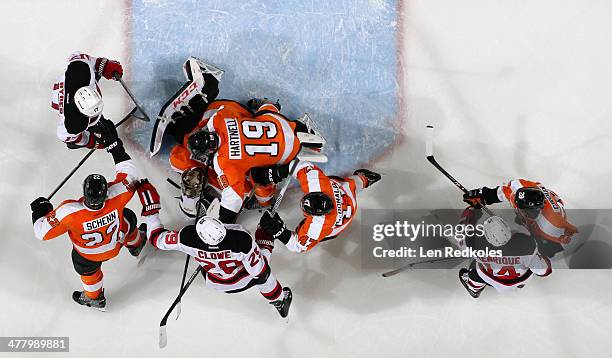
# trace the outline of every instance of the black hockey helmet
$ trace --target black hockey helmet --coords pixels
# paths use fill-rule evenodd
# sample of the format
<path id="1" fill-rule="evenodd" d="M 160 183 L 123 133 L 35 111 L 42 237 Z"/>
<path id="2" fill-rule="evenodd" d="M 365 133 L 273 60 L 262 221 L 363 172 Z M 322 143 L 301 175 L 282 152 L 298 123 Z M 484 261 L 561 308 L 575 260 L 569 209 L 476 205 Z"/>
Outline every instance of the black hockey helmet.
<path id="1" fill-rule="evenodd" d="M 203 160 L 217 151 L 219 144 L 219 138 L 217 134 L 204 129 L 195 132 L 189 136 L 188 141 L 188 148 L 194 157 L 199 160 Z"/>
<path id="2" fill-rule="evenodd" d="M 307 214 L 314 216 L 320 216 L 328 214 L 333 208 L 334 204 L 333 200 L 329 196 L 322 192 L 312 192 L 303 196 L 300 203 L 302 210 Z"/>
<path id="3" fill-rule="evenodd" d="M 545 200 L 543 192 L 539 188 L 535 187 L 522 187 L 517 190 L 515 194 L 515 203 L 518 209 L 525 213 L 529 217 L 533 218 L 537 217 L 540 211 L 544 206 L 544 200 Z"/>
<path id="4" fill-rule="evenodd" d="M 84 199 L 84 203 L 87 208 L 94 210 L 98 210 L 103 207 L 107 197 L 107 182 L 105 178 L 101 175 L 97 174 L 89 174 L 84 181 L 83 185 Z"/>

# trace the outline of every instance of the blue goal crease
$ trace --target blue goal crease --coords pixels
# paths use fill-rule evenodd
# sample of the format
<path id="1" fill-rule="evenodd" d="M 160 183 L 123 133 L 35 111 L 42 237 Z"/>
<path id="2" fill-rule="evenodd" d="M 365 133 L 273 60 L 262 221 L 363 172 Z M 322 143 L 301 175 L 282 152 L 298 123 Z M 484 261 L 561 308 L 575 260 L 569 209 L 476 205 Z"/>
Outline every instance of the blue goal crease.
<path id="1" fill-rule="evenodd" d="M 156 115 L 163 104 L 185 81 L 181 65 L 191 55 L 207 60 L 226 71 L 220 85 L 219 98 L 229 98 L 243 102 L 253 97 L 266 97 L 280 100 L 284 114 L 295 119 L 307 111 L 328 140 L 326 151 L 331 161 L 324 168 L 331 174 L 345 174 L 383 154 L 394 144 L 398 135 L 398 96 L 396 36 L 398 7 L 396 1 L 374 0 L 300 1 L 296 0 L 242 1 L 211 0 L 199 1 L 134 0 L 132 5 L 131 64 L 134 91 L 149 114 Z M 153 123 L 135 129 L 132 140 L 148 149 Z M 167 160 L 168 148 L 166 144 L 160 160 Z"/>

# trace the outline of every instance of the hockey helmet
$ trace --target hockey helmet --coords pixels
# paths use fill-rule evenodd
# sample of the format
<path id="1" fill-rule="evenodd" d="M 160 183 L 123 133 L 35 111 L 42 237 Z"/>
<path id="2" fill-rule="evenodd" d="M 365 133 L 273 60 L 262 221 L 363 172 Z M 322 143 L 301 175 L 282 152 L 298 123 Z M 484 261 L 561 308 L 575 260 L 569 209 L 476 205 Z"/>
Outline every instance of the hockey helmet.
<path id="1" fill-rule="evenodd" d="M 90 118 L 95 118 L 101 115 L 104 105 L 100 94 L 95 86 L 86 86 L 78 89 L 74 95 L 74 102 L 79 111 L 84 115 Z"/>
<path id="2" fill-rule="evenodd" d="M 511 236 L 511 230 L 507 223 L 503 219 L 498 216 L 491 216 L 484 221 L 483 225 L 484 231 L 484 235 L 486 239 L 491 245 L 495 247 L 499 247 L 504 245 L 510 240 Z"/>
<path id="3" fill-rule="evenodd" d="M 219 139 L 217 134 L 209 131 L 205 129 L 202 129 L 190 135 L 188 139 L 188 148 L 191 153 L 195 158 L 199 160 L 203 160 L 217 151 L 219 144 Z"/>
<path id="4" fill-rule="evenodd" d="M 539 215 L 540 211 L 544 206 L 544 201 L 545 199 L 542 190 L 536 187 L 522 187 L 516 191 L 514 200 L 517 208 L 526 215 L 531 218 L 535 218 Z"/>
<path id="5" fill-rule="evenodd" d="M 328 214 L 333 208 L 334 204 L 333 200 L 329 196 L 322 192 L 312 192 L 303 196 L 300 203 L 302 209 L 306 214 L 314 216 L 320 216 Z"/>
<path id="6" fill-rule="evenodd" d="M 87 208 L 94 210 L 99 210 L 103 207 L 107 197 L 107 182 L 105 178 L 101 175 L 97 174 L 89 174 L 84 181 L 83 185 L 84 199 L 84 203 Z"/>
<path id="7" fill-rule="evenodd" d="M 217 219 L 212 217 L 206 216 L 202 216 L 198 221 L 196 225 L 196 231 L 201 240 L 208 245 L 213 246 L 218 245 L 225 237 L 227 232 L 225 227 L 223 223 Z"/>

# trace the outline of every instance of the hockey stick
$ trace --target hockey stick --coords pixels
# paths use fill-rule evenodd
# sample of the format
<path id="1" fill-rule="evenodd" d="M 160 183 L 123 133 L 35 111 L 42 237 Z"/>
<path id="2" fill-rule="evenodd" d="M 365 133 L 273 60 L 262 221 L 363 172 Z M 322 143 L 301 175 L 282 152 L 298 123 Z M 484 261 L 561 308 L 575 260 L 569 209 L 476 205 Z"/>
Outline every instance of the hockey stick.
<path id="1" fill-rule="evenodd" d="M 160 323 L 159 340 L 159 344 L 160 348 L 164 348 L 167 344 L 167 333 L 166 328 L 168 317 L 175 307 L 180 307 L 180 302 L 182 297 L 185 293 L 197 275 L 199 273 L 203 270 L 202 266 L 198 264 L 197 268 L 194 272 L 185 286 L 182 285 L 181 289 L 178 296 L 168 310 L 162 319 Z M 254 185 L 250 192 L 247 200 L 243 202 L 243 206 L 240 210 L 239 214 L 244 206 L 244 203 L 254 195 L 257 185 Z M 214 199 L 209 208 L 220 205 L 218 199 Z M 189 255 L 187 255 L 187 259 L 189 259 Z M 188 269 L 186 265 L 185 270 Z M 206 212 L 209 214 L 209 211 Z M 177 318 L 178 320 L 178 313 Z"/>
<path id="2" fill-rule="evenodd" d="M 285 183 L 278 193 L 274 204 L 270 211 L 270 215 L 273 216 L 277 212 L 281 202 L 291 182 L 291 180 L 297 167 L 300 160 L 304 161 L 319 162 L 323 163 L 327 162 L 328 158 L 323 154 L 317 152 L 309 151 L 305 152 L 303 148 L 298 153 L 293 161 L 292 165 Z"/>
<path id="3" fill-rule="evenodd" d="M 389 277 L 409 269 L 416 265 L 431 263 L 446 262 L 451 261 L 469 259 L 466 257 L 450 257 L 446 258 L 443 258 L 439 259 L 422 261 L 411 263 L 402 267 L 382 274 L 383 277 Z"/>
<path id="4" fill-rule="evenodd" d="M 202 202 L 204 198 L 205 189 L 205 185 L 207 184 L 208 178 L 209 169 L 212 164 L 213 158 L 211 154 L 207 161 L 206 169 L 204 175 L 205 183 L 202 183 L 200 195 L 197 205 L 196 215 L 194 223 L 195 226 L 200 218 L 201 209 L 202 207 Z M 179 293 L 182 292 L 183 287 L 185 283 L 186 276 L 188 269 L 191 257 L 187 254 L 186 256 L 183 274 Z M 179 294 L 178 302 L 176 306 L 177 310 L 176 321 L 180 317 L 181 311 L 181 305 L 180 296 Z M 173 307 L 170 308 L 173 309 Z"/>
<path id="5" fill-rule="evenodd" d="M 465 193 L 469 191 L 449 173 L 436 161 L 433 151 L 433 133 L 434 127 L 431 125 L 427 125 L 426 130 L 426 159 L 445 176 L 458 188 Z M 382 274 L 383 277 L 389 277 L 413 267 L 414 265 L 426 263 L 442 262 L 455 260 L 460 258 L 443 258 L 445 259 L 429 260 L 408 264 L 402 267 Z M 495 216 L 484 204 L 482 208 L 489 216 Z"/>
<path id="6" fill-rule="evenodd" d="M 198 265 L 198 267 L 191 276 L 185 285 L 181 289 L 178 296 L 172 304 L 162 319 L 160 323 L 159 340 L 159 347 L 164 348 L 167 344 L 167 338 L 166 327 L 169 316 L 175 307 L 180 304 L 181 299 L 194 280 L 201 271 L 203 266 Z"/>
<path id="7" fill-rule="evenodd" d="M 453 183 L 453 184 L 466 194 L 469 191 L 460 183 L 438 163 L 435 158 L 433 152 L 433 131 L 434 127 L 431 125 L 427 125 L 426 130 L 426 157 L 429 162 L 435 167 Z M 491 216 L 495 215 L 483 204 L 482 210 Z"/>
<path id="8" fill-rule="evenodd" d="M 139 111 L 143 114 L 144 118 L 140 119 L 146 122 L 147 122 L 151 121 L 149 117 L 139 104 L 133 94 L 127 86 L 121 77 L 120 78 L 117 72 L 115 72 L 113 76 L 122 86 L 132 100 L 135 105 Z"/>
<path id="9" fill-rule="evenodd" d="M 51 199 L 64 185 L 72 176 L 88 159 L 96 150 L 96 148 L 92 148 L 60 183 L 51 193 L 47 198 L 47 200 L 51 200 Z M 116 128 L 120 126 L 133 116 L 134 117 L 139 118 L 134 115 L 134 111 L 135 112 L 137 108 L 133 108 L 124 118 L 115 125 Z"/>

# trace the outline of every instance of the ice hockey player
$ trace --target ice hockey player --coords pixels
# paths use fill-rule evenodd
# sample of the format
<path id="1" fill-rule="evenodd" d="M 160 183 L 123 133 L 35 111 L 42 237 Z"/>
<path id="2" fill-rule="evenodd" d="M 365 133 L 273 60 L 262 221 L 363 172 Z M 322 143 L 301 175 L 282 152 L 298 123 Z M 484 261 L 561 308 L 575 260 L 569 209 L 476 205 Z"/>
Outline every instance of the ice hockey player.
<path id="1" fill-rule="evenodd" d="M 541 253 L 551 258 L 555 253 L 563 250 L 563 246 L 569 243 L 572 238 L 578 231 L 575 226 L 568 222 L 563 201 L 556 193 L 546 188 L 538 182 L 521 179 L 515 179 L 504 185 L 493 188 L 484 187 L 479 189 L 471 190 L 464 195 L 464 201 L 474 207 L 479 208 L 483 206 L 501 202 L 509 202 L 516 213 L 520 224 L 526 227 L 539 244 Z"/>
<path id="2" fill-rule="evenodd" d="M 117 75 L 119 79 L 123 74 L 121 63 L 102 57 L 96 58 L 77 51 L 68 58 L 66 68 L 64 73 L 53 86 L 51 106 L 61 118 L 57 128 L 57 137 L 67 144 L 68 148 L 72 149 L 84 147 L 91 148 L 102 148 L 101 140 L 94 135 L 96 131 L 96 125 L 102 116 L 103 104 L 102 97 L 98 82 L 101 78 L 112 79 Z"/>
<path id="3" fill-rule="evenodd" d="M 146 219 L 147 237 L 151 244 L 159 249 L 180 251 L 191 256 L 201 265 L 207 286 L 214 289 L 228 293 L 236 293 L 244 291 L 255 285 L 260 292 L 278 311 L 283 318 L 287 317 L 292 299 L 292 291 L 287 287 L 283 288 L 272 272 L 269 263 L 270 255 L 272 250 L 265 241 L 261 247 L 242 226 L 236 224 L 224 224 L 215 218 L 207 216 L 200 217 L 195 225 L 188 225 L 177 231 L 171 231 L 164 228 L 158 214 L 159 210 L 151 211 L 143 209 L 142 216 Z M 145 181 L 138 188 L 139 197 L 144 208 L 152 207 L 159 208 L 159 195 L 153 185 Z"/>
<path id="4" fill-rule="evenodd" d="M 302 146 L 295 131 L 309 131 L 303 123 L 289 120 L 280 113 L 280 105 L 266 100 L 252 99 L 248 104 L 248 108 L 237 102 L 229 100 L 217 100 L 209 104 L 196 127 L 182 137 L 181 141 L 171 150 L 170 161 L 172 167 L 183 173 L 195 167 L 203 168 L 211 161 L 211 170 L 216 178 L 209 178 L 209 183 L 221 190 L 221 205 L 219 217 L 223 223 L 233 223 L 247 196 L 254 185 L 259 184 L 255 190 L 255 198 L 260 207 L 270 206 L 275 192 L 275 184 L 287 177 L 289 163 L 296 157 Z M 266 183 L 257 182 L 264 178 Z"/>
<path id="5" fill-rule="evenodd" d="M 476 250 L 501 250 L 502 257 L 477 257 L 471 261 L 470 267 L 459 269 L 459 280 L 472 297 L 478 298 L 487 285 L 493 287 L 499 292 L 504 292 L 524 287 L 525 283 L 534 275 L 544 277 L 549 275 L 552 271 L 550 260 L 546 257 L 538 253 L 536 242 L 531 236 L 520 233 L 512 233 L 510 228 L 504 220 L 496 215 L 486 219 L 483 224 L 484 236 L 475 235 L 459 242 L 460 249 L 471 247 Z M 470 207 L 465 210 L 462 216 L 462 224 L 476 224 L 482 214 L 480 210 Z"/>
<path id="6" fill-rule="evenodd" d="M 31 203 L 33 225 L 36 238 L 43 240 L 50 240 L 67 232 L 73 245 L 72 260 L 74 268 L 81 278 L 84 290 L 73 292 L 72 299 L 79 304 L 104 311 L 106 304 L 103 283 L 102 263 L 118 255 L 123 246 L 127 247 L 133 256 L 138 256 L 146 241 L 137 231 L 137 218 L 133 211 L 125 207 L 135 193 L 134 183 L 138 175 L 134 165 L 117 134 L 114 124 L 107 119 L 100 119 L 105 148 L 114 158 L 116 176 L 114 180 L 108 183 L 102 175 L 92 174 L 86 177 L 83 184 L 83 197 L 77 200 L 64 200 L 55 210 L 47 198 L 39 197 Z"/>
<path id="7" fill-rule="evenodd" d="M 291 252 L 306 252 L 322 241 L 333 239 L 345 230 L 357 213 L 357 193 L 364 188 L 367 188 L 381 179 L 381 175 L 366 169 L 356 170 L 353 175 L 347 178 L 342 178 L 334 176 L 327 177 L 321 169 L 309 162 L 299 162 L 295 175 L 299 182 L 304 195 L 299 203 L 305 218 L 293 232 L 287 229 L 283 221 L 277 213 L 272 217 L 267 210 L 261 218 L 259 225 L 261 230 L 256 233 L 256 237 L 261 238 L 272 236 L 273 239 L 279 239 Z"/>

